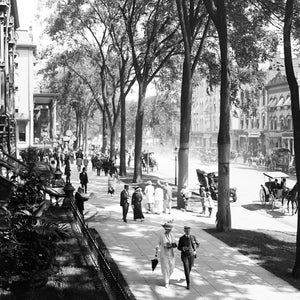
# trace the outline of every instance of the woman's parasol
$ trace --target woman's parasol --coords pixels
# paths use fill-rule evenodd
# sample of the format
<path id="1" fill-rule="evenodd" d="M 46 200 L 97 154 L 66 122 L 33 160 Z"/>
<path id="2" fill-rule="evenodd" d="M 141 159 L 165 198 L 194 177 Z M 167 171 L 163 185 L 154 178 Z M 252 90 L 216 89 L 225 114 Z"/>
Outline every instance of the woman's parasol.
<path id="1" fill-rule="evenodd" d="M 157 255 L 158 251 L 158 249 L 156 249 L 155 258 L 151 260 L 152 267 L 152 271 L 154 271 L 158 263 Z"/>

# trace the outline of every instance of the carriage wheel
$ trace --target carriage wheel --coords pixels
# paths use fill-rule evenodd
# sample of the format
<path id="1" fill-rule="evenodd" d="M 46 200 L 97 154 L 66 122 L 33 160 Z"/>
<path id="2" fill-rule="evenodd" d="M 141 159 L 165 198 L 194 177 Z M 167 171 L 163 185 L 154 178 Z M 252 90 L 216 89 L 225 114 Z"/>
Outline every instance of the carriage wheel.
<path id="1" fill-rule="evenodd" d="M 265 193 L 263 189 L 261 188 L 259 192 L 259 195 L 261 203 L 263 204 L 267 203 L 265 201 Z"/>
<path id="2" fill-rule="evenodd" d="M 270 204 L 272 209 L 273 210 L 275 206 L 275 202 L 276 200 L 273 194 L 270 194 L 269 201 Z"/>

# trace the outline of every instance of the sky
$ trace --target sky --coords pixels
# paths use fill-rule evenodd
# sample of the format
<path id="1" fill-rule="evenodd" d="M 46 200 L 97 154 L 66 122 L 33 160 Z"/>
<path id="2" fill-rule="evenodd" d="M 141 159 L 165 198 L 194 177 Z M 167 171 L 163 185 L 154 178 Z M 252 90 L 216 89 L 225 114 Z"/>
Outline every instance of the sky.
<path id="1" fill-rule="evenodd" d="M 20 28 L 23 29 L 28 29 L 29 26 L 33 26 L 34 28 L 34 19 L 35 17 L 37 4 L 38 0 L 17 0 L 18 10 L 20 24 Z"/>

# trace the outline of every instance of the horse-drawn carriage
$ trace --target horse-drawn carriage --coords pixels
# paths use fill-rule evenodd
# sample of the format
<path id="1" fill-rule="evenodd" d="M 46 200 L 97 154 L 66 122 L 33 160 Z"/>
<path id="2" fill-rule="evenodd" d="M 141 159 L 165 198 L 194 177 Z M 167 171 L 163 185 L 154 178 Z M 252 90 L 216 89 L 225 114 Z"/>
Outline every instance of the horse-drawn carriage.
<path id="1" fill-rule="evenodd" d="M 144 171 L 147 171 L 149 168 L 152 173 L 154 169 L 154 168 L 158 169 L 158 165 L 156 160 L 154 156 L 154 152 L 143 152 L 142 155 L 142 159 L 141 157 L 142 162 L 142 166 Z"/>
<path id="2" fill-rule="evenodd" d="M 298 207 L 297 196 L 298 195 L 297 184 L 295 184 L 293 188 L 289 188 L 286 183 L 286 179 L 290 176 L 285 173 L 278 171 L 271 172 L 267 172 L 263 173 L 265 180 L 264 186 L 262 183 L 259 194 L 260 200 L 262 204 L 269 204 L 273 210 L 276 206 L 276 203 L 280 205 L 284 213 L 285 211 L 285 203 L 287 203 L 287 210 L 289 211 L 290 203 L 292 206 L 292 215 L 297 212 Z"/>
<path id="3" fill-rule="evenodd" d="M 203 186 L 205 190 L 210 192 L 213 200 L 218 200 L 218 173 L 216 172 L 206 172 L 202 170 L 198 169 L 196 169 L 196 171 L 200 187 L 200 190 Z M 237 202 L 237 197 L 236 188 L 230 188 L 230 198 L 233 202 Z"/>

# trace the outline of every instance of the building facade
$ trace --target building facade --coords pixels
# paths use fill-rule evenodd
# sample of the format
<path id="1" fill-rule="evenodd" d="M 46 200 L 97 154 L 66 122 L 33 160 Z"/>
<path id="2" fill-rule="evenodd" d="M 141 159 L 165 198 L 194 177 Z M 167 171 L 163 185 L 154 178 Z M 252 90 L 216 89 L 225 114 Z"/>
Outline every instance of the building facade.
<path id="1" fill-rule="evenodd" d="M 15 103 L 16 134 L 17 154 L 24 149 L 33 144 L 34 139 L 33 134 L 33 125 L 34 127 L 33 112 L 34 108 L 33 101 L 34 73 L 34 65 L 35 61 L 36 47 L 33 43 L 31 28 L 28 30 L 17 30 L 18 39 L 16 47 L 15 82 L 16 86 Z"/>
<path id="2" fill-rule="evenodd" d="M 17 4 L 16 0 L 2 0 L 0 3 L 0 142 L 4 150 L 10 153 L 16 153 L 16 141 L 15 130 L 16 124 L 14 112 L 15 110 L 15 81 L 14 77 L 15 69 L 15 49 L 17 36 L 16 34 L 16 30 L 19 26 L 19 22 Z"/>
<path id="3" fill-rule="evenodd" d="M 191 132 L 191 149 L 199 149 L 208 150 L 217 149 L 217 139 L 219 124 L 219 120 L 220 110 L 219 105 L 220 91 L 219 87 L 216 87 L 207 94 L 207 85 L 205 81 L 202 81 L 201 84 L 193 89 L 192 109 Z"/>
<path id="4" fill-rule="evenodd" d="M 192 119 L 191 126 L 191 149 L 202 150 L 217 150 L 217 142 L 219 129 L 220 117 L 220 87 L 216 86 L 208 92 L 207 92 L 209 88 L 204 80 L 200 85 L 193 89 Z M 230 123 L 231 133 L 230 131 L 231 147 L 232 150 L 236 150 L 238 146 L 238 119 L 231 113 Z"/>

